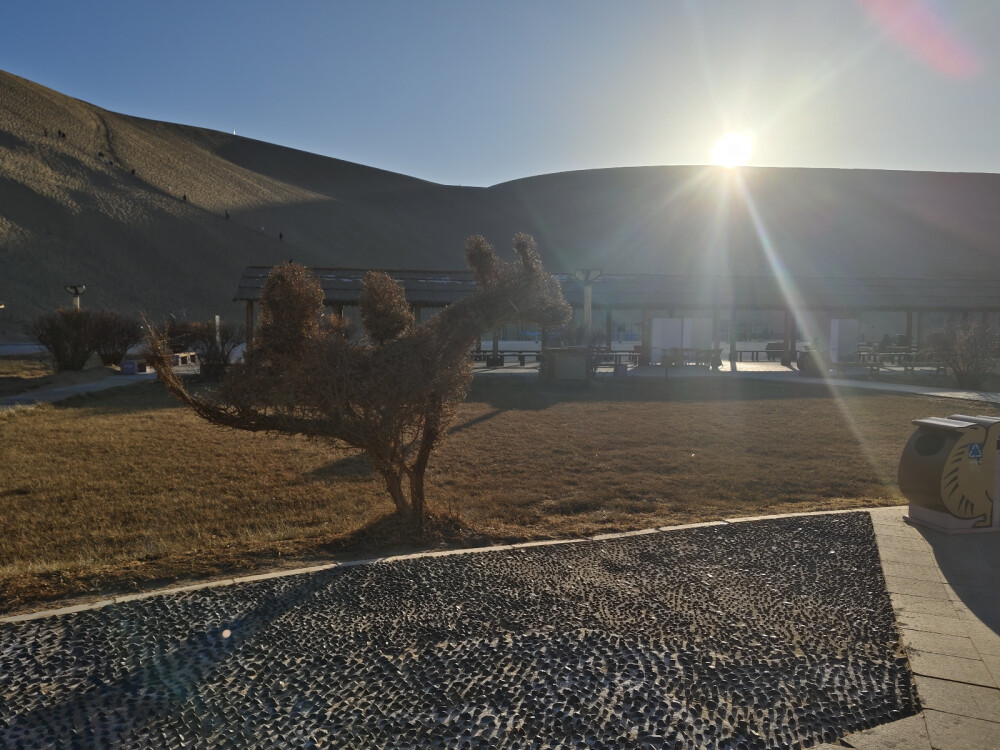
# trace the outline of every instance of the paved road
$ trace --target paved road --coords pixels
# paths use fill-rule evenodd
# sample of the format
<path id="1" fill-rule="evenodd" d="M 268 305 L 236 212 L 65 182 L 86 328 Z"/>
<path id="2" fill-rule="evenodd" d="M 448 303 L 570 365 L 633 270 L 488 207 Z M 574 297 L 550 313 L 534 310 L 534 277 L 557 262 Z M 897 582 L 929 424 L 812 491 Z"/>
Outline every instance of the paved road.
<path id="1" fill-rule="evenodd" d="M 44 353 L 45 349 L 41 345 L 34 343 L 7 343 L 5 344 L 0 344 L 0 356 L 12 356 L 36 354 Z"/>

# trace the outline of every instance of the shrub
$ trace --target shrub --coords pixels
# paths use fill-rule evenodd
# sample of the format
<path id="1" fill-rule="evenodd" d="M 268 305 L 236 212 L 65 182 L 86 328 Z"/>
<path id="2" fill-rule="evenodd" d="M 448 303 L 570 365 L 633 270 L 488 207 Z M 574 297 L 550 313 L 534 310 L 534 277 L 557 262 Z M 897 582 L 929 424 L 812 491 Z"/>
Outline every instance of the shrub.
<path id="1" fill-rule="evenodd" d="M 59 308 L 56 312 L 40 315 L 24 329 L 47 350 L 52 357 L 54 366 L 57 371 L 75 371 L 82 370 L 95 350 L 93 331 L 93 314 L 89 311 Z"/>
<path id="2" fill-rule="evenodd" d="M 91 333 L 93 341 L 93 347 L 104 365 L 119 365 L 130 348 L 140 342 L 144 336 L 141 324 L 136 320 L 116 312 L 102 311 L 91 315 Z"/>
<path id="3" fill-rule="evenodd" d="M 997 330 L 993 327 L 974 322 L 964 322 L 943 332 L 935 333 L 928 337 L 928 347 L 933 357 L 949 367 L 959 388 L 978 390 L 982 389 L 985 377 L 992 372 L 996 358 L 1000 353 L 1000 342 Z"/>
<path id="4" fill-rule="evenodd" d="M 558 326 L 572 314 L 557 281 L 543 269 L 533 238 L 517 234 L 514 241 L 515 262 L 503 263 L 482 236 L 469 237 L 465 256 L 477 279 L 477 290 L 419 326 L 414 326 L 402 286 L 383 273 L 370 272 L 364 277 L 359 305 L 366 338 L 350 340 L 345 323 L 323 315 L 323 290 L 311 271 L 293 262 L 273 268 L 262 290 L 259 329 L 243 361 L 229 369 L 217 393 L 210 399 L 189 394 L 170 366 L 169 342 L 162 332 L 151 331 L 149 358 L 169 391 L 201 416 L 218 425 L 240 429 L 302 435 L 326 441 L 335 448 L 360 447 L 381 477 L 399 515 L 421 530 L 425 514 L 425 474 L 430 455 L 445 432 L 473 376 L 467 352 L 483 332 L 520 319 Z"/>

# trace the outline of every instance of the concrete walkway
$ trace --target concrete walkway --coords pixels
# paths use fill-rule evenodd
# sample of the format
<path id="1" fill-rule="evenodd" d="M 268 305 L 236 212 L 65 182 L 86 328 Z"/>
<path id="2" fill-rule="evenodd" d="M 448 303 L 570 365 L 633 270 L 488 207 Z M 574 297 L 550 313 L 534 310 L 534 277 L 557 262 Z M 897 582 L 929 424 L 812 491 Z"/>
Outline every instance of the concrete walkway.
<path id="1" fill-rule="evenodd" d="M 667 380 L 709 377 L 738 377 L 799 384 L 825 385 L 835 388 L 851 388 L 912 394 L 985 403 L 1000 403 L 1000 393 L 888 382 L 867 379 L 831 378 L 809 378 L 801 376 L 796 370 L 785 367 L 776 362 L 736 362 L 736 371 L 732 372 L 727 361 L 718 372 L 713 372 L 706 367 L 689 365 L 671 367 L 666 375 Z M 538 363 L 529 363 L 523 367 L 512 364 L 497 368 L 477 368 L 474 375 L 478 378 L 537 377 Z M 626 378 L 665 379 L 664 368 L 660 365 L 630 366 Z M 612 367 L 600 367 L 597 374 L 598 379 L 614 378 Z"/>
<path id="2" fill-rule="evenodd" d="M 1000 746 L 1000 574 L 1000 532 L 959 535 L 949 535 L 905 524 L 902 507 L 871 510 L 884 574 L 923 710 L 916 716 L 842 738 L 846 746 L 867 750 L 894 748 L 916 750 L 995 750 Z"/>
<path id="3" fill-rule="evenodd" d="M 28 407 L 41 403 L 57 402 L 83 394 L 97 392 L 142 382 L 147 382 L 156 378 L 155 373 L 138 375 L 110 375 L 100 380 L 63 387 L 32 390 L 18 395 L 0 398 L 0 412 L 19 407 Z"/>

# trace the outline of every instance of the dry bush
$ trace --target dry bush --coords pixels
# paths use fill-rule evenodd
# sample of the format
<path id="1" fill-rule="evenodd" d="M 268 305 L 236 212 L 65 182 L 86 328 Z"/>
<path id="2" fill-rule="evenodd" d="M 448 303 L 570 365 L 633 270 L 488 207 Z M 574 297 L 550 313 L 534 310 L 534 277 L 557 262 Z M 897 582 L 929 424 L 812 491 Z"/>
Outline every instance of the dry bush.
<path id="1" fill-rule="evenodd" d="M 140 343 L 143 339 L 143 330 L 139 321 L 119 313 L 108 311 L 102 311 L 91 314 L 91 335 L 93 339 L 93 346 L 103 365 L 119 365 L 130 348 Z"/>
<path id="2" fill-rule="evenodd" d="M 303 435 L 325 441 L 335 448 L 361 448 L 381 477 L 399 515 L 420 529 L 425 519 L 425 475 L 430 455 L 463 399 L 472 376 L 467 352 L 480 335 L 510 321 L 529 320 L 549 325 L 563 323 L 571 314 L 557 281 L 543 269 L 533 238 L 519 233 L 514 240 L 515 262 L 502 263 L 482 236 L 468 238 L 465 257 L 477 277 L 477 290 L 416 329 L 402 287 L 385 273 L 366 273 L 359 304 L 366 339 L 351 340 L 342 321 L 324 318 L 322 288 L 309 270 L 293 262 L 274 267 L 262 290 L 259 330 L 243 362 L 231 367 L 215 396 L 207 398 L 192 396 L 170 367 L 168 332 L 152 332 L 149 359 L 172 394 L 213 423 L 237 429 Z"/>
<path id="3" fill-rule="evenodd" d="M 384 272 L 369 272 L 363 278 L 363 287 L 359 302 L 359 309 L 365 334 L 376 344 L 381 345 L 396 338 L 413 325 L 414 317 L 405 299 L 405 292 L 401 285 Z"/>
<path id="4" fill-rule="evenodd" d="M 945 364 L 951 371 L 959 388 L 978 390 L 982 389 L 984 380 L 993 370 L 996 361 L 1000 353 L 1000 336 L 995 328 L 975 322 L 966 322 L 945 331 L 933 334 L 928 337 L 928 347 L 933 358 Z"/>
<path id="5" fill-rule="evenodd" d="M 61 308 L 54 312 L 41 315 L 26 327 L 26 332 L 41 344 L 51 355 L 56 371 L 75 370 L 82 370 L 95 350 L 95 342 L 93 334 L 93 314 L 89 311 Z"/>

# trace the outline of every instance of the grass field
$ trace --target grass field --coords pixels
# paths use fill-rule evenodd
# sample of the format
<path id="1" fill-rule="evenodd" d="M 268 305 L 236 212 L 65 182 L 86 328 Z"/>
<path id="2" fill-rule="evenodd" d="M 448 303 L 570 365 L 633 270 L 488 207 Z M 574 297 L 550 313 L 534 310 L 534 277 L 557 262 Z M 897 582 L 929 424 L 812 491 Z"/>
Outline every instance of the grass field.
<path id="1" fill-rule="evenodd" d="M 822 387 L 717 377 L 671 381 L 603 381 L 587 389 L 546 388 L 535 383 L 477 383 L 428 471 L 428 491 L 433 511 L 441 519 L 424 545 L 467 544 L 569 536 L 744 515 L 897 504 L 896 465 L 914 418 L 984 407 L 914 396 L 852 390 L 834 397 Z M 74 594 L 132 590 L 170 581 L 341 556 L 361 556 L 415 544 L 390 516 L 392 505 L 362 456 L 303 439 L 238 433 L 209 426 L 172 401 L 155 382 L 0 415 L 0 611 L 22 610 Z"/>

